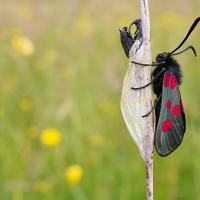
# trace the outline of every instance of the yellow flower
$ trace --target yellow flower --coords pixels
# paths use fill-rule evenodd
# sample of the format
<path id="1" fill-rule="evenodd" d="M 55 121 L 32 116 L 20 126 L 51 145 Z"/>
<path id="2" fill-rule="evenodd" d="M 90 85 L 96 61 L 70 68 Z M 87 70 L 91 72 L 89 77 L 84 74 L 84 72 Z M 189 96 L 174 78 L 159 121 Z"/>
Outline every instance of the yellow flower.
<path id="1" fill-rule="evenodd" d="M 33 105 L 31 100 L 29 99 L 23 99 L 20 103 L 20 105 L 19 105 L 22 111 L 30 111 L 32 109 Z"/>
<path id="2" fill-rule="evenodd" d="M 91 145 L 96 146 L 101 146 L 103 143 L 103 139 L 101 135 L 99 134 L 91 134 L 89 137 L 89 141 Z"/>
<path id="3" fill-rule="evenodd" d="M 77 21 L 76 26 L 74 30 L 76 33 L 81 34 L 79 33 L 87 35 L 91 33 L 93 29 L 93 25 L 94 26 L 92 17 L 89 15 L 83 15 L 85 16 L 80 16 L 80 17 Z"/>
<path id="4" fill-rule="evenodd" d="M 117 113 L 119 109 L 115 102 L 104 101 L 106 102 L 101 102 L 99 106 L 100 110 L 104 113 L 109 115 L 114 118 L 119 114 Z"/>
<path id="5" fill-rule="evenodd" d="M 45 52 L 41 57 L 41 59 L 38 59 L 36 66 L 38 69 L 43 70 L 45 70 L 48 66 L 49 68 L 49 64 L 54 64 L 57 59 L 57 55 L 56 51 L 52 50 L 49 50 Z"/>
<path id="6" fill-rule="evenodd" d="M 61 140 L 61 134 L 58 130 L 50 128 L 48 129 L 43 130 L 40 137 L 41 143 L 47 146 L 55 146 L 59 144 Z"/>
<path id="7" fill-rule="evenodd" d="M 48 63 L 54 63 L 57 57 L 57 55 L 55 51 L 53 50 L 48 50 L 44 55 L 44 60 Z"/>
<path id="8" fill-rule="evenodd" d="M 34 47 L 34 46 L 31 40 L 28 38 L 24 36 L 14 36 L 11 40 L 11 45 L 14 50 L 18 53 L 25 56 L 29 56 L 33 54 L 35 50 Z"/>
<path id="9" fill-rule="evenodd" d="M 77 164 L 73 165 L 72 165 L 66 169 L 65 173 L 65 177 L 68 183 L 74 185 L 80 182 L 81 179 L 83 175 L 83 170 L 81 166 Z"/>

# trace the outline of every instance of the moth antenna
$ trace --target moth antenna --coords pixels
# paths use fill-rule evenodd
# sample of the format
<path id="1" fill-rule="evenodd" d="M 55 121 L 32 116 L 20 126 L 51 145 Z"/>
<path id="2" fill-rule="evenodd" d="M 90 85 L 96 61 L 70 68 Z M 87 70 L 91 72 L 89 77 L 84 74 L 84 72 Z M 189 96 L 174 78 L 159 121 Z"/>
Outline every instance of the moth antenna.
<path id="1" fill-rule="evenodd" d="M 170 54 L 173 56 L 178 55 L 190 49 L 191 49 L 195 56 L 196 58 L 197 54 L 195 48 L 191 45 L 189 45 L 189 46 L 182 50 L 182 51 L 176 53 Z"/>
<path id="2" fill-rule="evenodd" d="M 200 21 L 200 17 L 199 17 L 197 18 L 196 18 L 189 30 L 187 34 L 183 40 L 177 48 L 171 52 L 169 53 L 172 54 L 180 48 L 186 41 L 192 32 L 195 28 L 199 22 Z"/>

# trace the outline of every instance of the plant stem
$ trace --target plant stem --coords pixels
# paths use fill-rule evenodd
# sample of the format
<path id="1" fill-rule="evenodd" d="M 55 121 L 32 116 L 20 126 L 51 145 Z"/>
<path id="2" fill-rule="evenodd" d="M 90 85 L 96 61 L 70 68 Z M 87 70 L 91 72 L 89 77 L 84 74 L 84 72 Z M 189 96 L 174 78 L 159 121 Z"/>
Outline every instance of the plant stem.
<path id="1" fill-rule="evenodd" d="M 145 199 L 149 200 L 153 200 L 153 159 L 149 162 L 150 161 L 146 161 L 146 196 L 147 198 Z"/>
<path id="2" fill-rule="evenodd" d="M 146 142 L 146 158 L 145 162 L 146 168 L 146 199 L 149 200 L 153 200 L 153 151 L 154 131 L 154 123 L 155 116 L 153 115 L 148 116 L 152 118 L 152 123 L 146 124 L 147 128 Z M 148 0 L 140 0 L 141 13 L 142 27 L 143 33 L 143 37 L 146 48 L 146 56 L 145 54 L 147 60 L 151 61 L 151 57 L 150 38 L 150 22 L 149 9 Z M 149 97 L 147 94 L 146 100 L 147 98 L 146 102 L 152 102 L 152 96 L 149 92 Z"/>

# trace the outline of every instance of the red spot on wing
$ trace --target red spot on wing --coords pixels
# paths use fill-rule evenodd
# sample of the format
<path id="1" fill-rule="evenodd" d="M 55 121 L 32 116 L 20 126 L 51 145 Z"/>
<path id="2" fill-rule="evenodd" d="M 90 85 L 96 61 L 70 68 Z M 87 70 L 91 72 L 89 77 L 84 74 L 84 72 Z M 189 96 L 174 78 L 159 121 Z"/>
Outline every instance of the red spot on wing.
<path id="1" fill-rule="evenodd" d="M 181 114 L 181 109 L 179 105 L 176 105 L 172 107 L 172 115 L 177 117 L 178 116 Z"/>
<path id="2" fill-rule="evenodd" d="M 175 75 L 172 75 L 170 83 L 170 88 L 173 89 L 174 89 L 177 84 L 177 81 Z"/>
<path id="3" fill-rule="evenodd" d="M 164 86 L 167 87 L 169 86 L 170 75 L 168 71 L 166 71 L 164 77 Z"/>
<path id="4" fill-rule="evenodd" d="M 171 102 L 169 98 L 166 103 L 166 106 L 169 110 L 171 107 Z"/>
<path id="5" fill-rule="evenodd" d="M 162 127 L 162 131 L 165 133 L 170 129 L 172 128 L 172 122 L 169 120 L 167 120 L 163 123 Z"/>

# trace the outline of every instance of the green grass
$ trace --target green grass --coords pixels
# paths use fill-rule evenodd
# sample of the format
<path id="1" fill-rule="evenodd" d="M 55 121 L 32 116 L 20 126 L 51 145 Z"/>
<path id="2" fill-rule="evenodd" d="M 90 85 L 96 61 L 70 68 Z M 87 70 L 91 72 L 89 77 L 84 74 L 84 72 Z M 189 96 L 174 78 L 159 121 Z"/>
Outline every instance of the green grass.
<path id="1" fill-rule="evenodd" d="M 128 66 L 128 62 L 120 45 L 118 29 L 120 26 L 127 25 L 139 15 L 139 1 L 86 1 L 19 1 L 11 2 L 3 0 L 0 4 L 0 69 L 0 137 L 0 199 L 5 200 L 64 200 L 92 200 L 120 200 L 145 199 L 145 168 L 136 146 L 128 132 L 120 112 L 120 98 L 123 79 Z M 184 79 L 181 89 L 187 117 L 187 132 L 180 148 L 169 157 L 161 158 L 155 152 L 154 177 L 154 194 L 156 200 L 195 200 L 200 199 L 200 172 L 200 141 L 199 92 L 200 78 L 199 56 L 195 60 L 192 54 L 188 52 L 177 57 L 183 67 Z M 174 49 L 182 39 L 192 21 L 199 13 L 200 4 L 198 0 L 185 1 L 175 0 L 172 6 L 170 1 L 164 1 L 161 6 L 159 1 L 151 1 L 152 44 L 153 56 L 160 52 Z M 35 49 L 34 54 L 28 57 L 19 54 L 12 48 L 10 41 L 18 33 L 27 36 L 33 42 Z M 44 128 L 55 128 L 62 133 L 62 142 L 54 147 L 47 147 L 40 142 L 40 134 Z M 72 164 L 80 164 L 83 169 L 83 178 L 77 185 L 71 186 L 65 178 L 65 169 Z M 200 52 L 199 27 L 188 41 Z M 30 99 L 33 107 L 27 111 L 21 109 L 20 105 L 23 99 Z M 50 51 L 55 53 L 56 59 L 50 60 L 44 56 Z M 30 136 L 30 127 L 34 127 L 34 135 Z"/>

